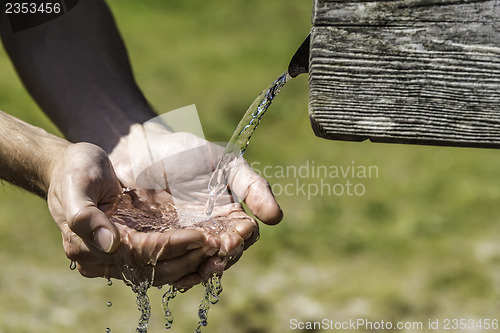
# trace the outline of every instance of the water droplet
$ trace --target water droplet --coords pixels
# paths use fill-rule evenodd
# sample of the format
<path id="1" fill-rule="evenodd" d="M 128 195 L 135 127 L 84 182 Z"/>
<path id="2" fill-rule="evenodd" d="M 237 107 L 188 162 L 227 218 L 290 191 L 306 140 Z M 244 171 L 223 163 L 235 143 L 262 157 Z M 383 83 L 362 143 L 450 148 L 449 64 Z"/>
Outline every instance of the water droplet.
<path id="1" fill-rule="evenodd" d="M 75 270 L 77 266 L 76 263 L 77 262 L 72 260 L 70 263 L 70 267 L 69 265 L 70 270 Z"/>
<path id="2" fill-rule="evenodd" d="M 111 329 L 110 328 L 106 328 L 106 333 L 110 333 L 111 331 Z"/>
<path id="3" fill-rule="evenodd" d="M 108 277 L 107 284 L 108 286 L 112 286 L 113 283 L 111 279 L 109 278 Z"/>
<path id="4" fill-rule="evenodd" d="M 107 302 L 107 307 L 111 307 L 112 306 L 112 302 L 110 301 Z"/>

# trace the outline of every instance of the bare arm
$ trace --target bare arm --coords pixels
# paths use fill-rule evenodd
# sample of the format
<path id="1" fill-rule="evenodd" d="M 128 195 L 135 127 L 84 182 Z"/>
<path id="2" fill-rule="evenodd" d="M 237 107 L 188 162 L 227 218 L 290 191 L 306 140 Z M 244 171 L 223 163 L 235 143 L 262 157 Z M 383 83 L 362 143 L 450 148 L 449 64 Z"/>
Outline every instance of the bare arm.
<path id="1" fill-rule="evenodd" d="M 2 19 L 1 34 L 3 43 L 27 89 L 42 109 L 53 121 L 68 139 L 73 142 L 84 141 L 96 144 L 109 153 L 116 144 L 118 139 L 127 134 L 132 124 L 146 121 L 156 116 L 134 81 L 126 50 L 109 10 L 103 0 L 79 1 L 77 6 L 67 13 L 51 21 L 33 28 L 13 33 L 6 19 Z"/>
<path id="2" fill-rule="evenodd" d="M 69 144 L 66 140 L 58 138 L 41 129 L 28 124 L 0 111 L 0 171 L 1 169 L 0 178 L 10 182 L 42 197 L 46 199 L 50 181 L 50 176 L 54 166 L 53 162 Z"/>

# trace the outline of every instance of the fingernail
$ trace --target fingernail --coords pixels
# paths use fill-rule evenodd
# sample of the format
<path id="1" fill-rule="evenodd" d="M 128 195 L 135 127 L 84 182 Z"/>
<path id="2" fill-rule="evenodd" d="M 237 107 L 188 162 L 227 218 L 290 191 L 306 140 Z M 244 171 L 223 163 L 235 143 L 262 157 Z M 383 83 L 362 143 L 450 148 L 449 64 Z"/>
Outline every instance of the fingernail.
<path id="1" fill-rule="evenodd" d="M 113 246 L 114 240 L 114 236 L 112 232 L 105 228 L 100 227 L 93 234 L 92 238 L 94 243 L 98 248 L 107 253 L 109 253 Z"/>
<path id="2" fill-rule="evenodd" d="M 200 248 L 204 246 L 204 243 L 200 241 L 195 241 L 197 242 L 194 242 L 190 244 L 185 248 L 188 250 L 192 250 Z"/>

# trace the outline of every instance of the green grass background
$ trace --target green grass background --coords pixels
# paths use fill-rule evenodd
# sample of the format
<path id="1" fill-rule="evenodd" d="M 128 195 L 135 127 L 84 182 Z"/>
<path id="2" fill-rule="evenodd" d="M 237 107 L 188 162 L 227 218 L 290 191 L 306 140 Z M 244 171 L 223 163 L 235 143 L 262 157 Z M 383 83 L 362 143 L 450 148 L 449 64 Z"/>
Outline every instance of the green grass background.
<path id="1" fill-rule="evenodd" d="M 307 75 L 289 82 L 271 108 L 254 136 L 246 155 L 248 162 L 259 162 L 261 166 L 302 166 L 308 161 L 324 166 L 375 165 L 380 173 L 370 179 L 347 179 L 367 187 L 364 196 L 329 196 L 279 195 L 278 199 L 285 213 L 284 221 L 277 227 L 261 226 L 261 238 L 223 278 L 224 291 L 221 300 L 209 313 L 209 325 L 203 332 L 290 332 L 289 320 L 343 320 L 365 318 L 375 321 L 424 321 L 449 318 L 499 318 L 500 266 L 500 179 L 499 174 L 500 154 L 494 150 L 448 148 L 325 141 L 315 137 L 309 125 L 307 109 Z M 210 1 L 112 0 L 110 4 L 127 45 L 138 82 L 159 113 L 191 104 L 197 104 L 206 138 L 213 141 L 227 141 L 247 107 L 264 88 L 285 70 L 290 58 L 310 29 L 311 1 L 297 0 Z M 62 249 L 59 231 L 51 219 L 45 201 L 5 183 L 0 188 L 0 333 L 38 332 L 104 332 L 107 326 L 114 332 L 134 332 L 138 314 L 133 293 L 118 280 L 109 288 L 104 279 L 86 279 L 71 271 Z M 0 53 L 0 109 L 55 133 L 56 129 L 39 110 L 24 90 L 2 49 Z M 198 287 L 173 300 L 174 332 L 193 332 L 202 290 Z M 149 332 L 162 332 L 161 291 L 152 290 L 153 315 Z M 268 181 L 275 186 L 294 183 L 296 179 L 271 177 Z M 306 185 L 320 182 L 316 177 L 299 180 Z M 105 307 L 108 300 L 114 302 L 111 308 Z M 347 180 L 325 179 L 332 183 Z"/>

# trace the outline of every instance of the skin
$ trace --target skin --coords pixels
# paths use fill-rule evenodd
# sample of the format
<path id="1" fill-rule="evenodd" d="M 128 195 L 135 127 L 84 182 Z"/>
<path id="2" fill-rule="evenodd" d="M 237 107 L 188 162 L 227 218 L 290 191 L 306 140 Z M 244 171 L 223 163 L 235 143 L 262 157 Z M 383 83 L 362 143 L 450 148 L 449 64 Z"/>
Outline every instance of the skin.
<path id="1" fill-rule="evenodd" d="M 47 199 L 49 209 L 62 234 L 64 250 L 68 258 L 77 262 L 78 269 L 83 276 L 90 277 L 102 276 L 120 278 L 119 272 L 113 265 L 123 253 L 132 258 L 139 258 L 142 265 L 156 264 L 155 284 L 172 283 L 187 288 L 202 281 L 215 272 L 220 273 L 238 260 L 244 250 L 255 241 L 258 235 L 258 224 L 243 212 L 241 205 L 235 203 L 218 206 L 215 213 L 235 219 L 227 231 L 217 236 L 198 230 L 181 229 L 160 233 L 140 233 L 122 226 L 114 225 L 109 219 L 110 211 L 123 186 L 137 187 L 131 169 L 128 139 L 141 129 L 142 123 L 156 116 L 135 82 L 125 48 L 111 15 L 103 1 L 82 1 L 67 14 L 34 28 L 12 33 L 5 17 L 0 20 L 0 30 L 3 44 L 25 86 L 40 107 L 60 129 L 66 139 L 59 138 L 0 111 L 0 178 L 10 182 Z M 244 201 L 255 216 L 266 224 L 277 224 L 282 218 L 282 212 L 275 200 L 266 181 L 260 177 L 243 161 L 239 161 L 231 176 L 229 187 Z M 192 135 L 173 133 L 160 129 L 153 141 L 163 144 L 151 144 L 152 151 L 175 150 L 177 158 L 203 140 Z M 215 162 L 200 156 L 188 161 L 207 166 L 178 175 L 185 180 L 183 188 L 192 189 L 195 179 L 208 177 Z M 171 200 L 171 194 L 166 189 L 154 192 L 144 192 L 144 196 L 153 195 L 156 201 Z M 207 193 L 193 189 L 188 196 L 200 198 Z M 187 162 L 179 159 L 179 166 Z"/>

